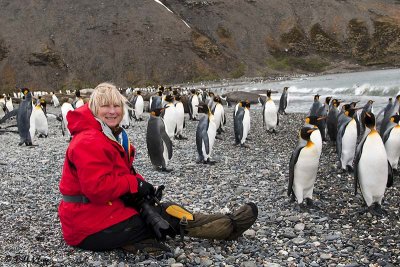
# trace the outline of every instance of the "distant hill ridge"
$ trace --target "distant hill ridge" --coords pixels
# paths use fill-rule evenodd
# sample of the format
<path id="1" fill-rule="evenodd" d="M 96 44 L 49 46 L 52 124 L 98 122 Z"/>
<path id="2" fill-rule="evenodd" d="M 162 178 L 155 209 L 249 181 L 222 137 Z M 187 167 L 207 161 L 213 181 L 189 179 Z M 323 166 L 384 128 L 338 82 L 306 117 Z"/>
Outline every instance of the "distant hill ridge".
<path id="1" fill-rule="evenodd" d="M 344 0 L 207 0 L 200 1 L 188 0 L 107 0 L 59 1 L 39 0 L 35 1 L 3 0 L 0 5 L 0 91 L 10 91 L 16 86 L 26 86 L 35 89 L 50 90 L 66 88 L 74 89 L 92 87 L 103 81 L 113 81 L 119 86 L 137 86 L 231 78 L 328 71 L 360 66 L 400 66 L 400 1 Z"/>

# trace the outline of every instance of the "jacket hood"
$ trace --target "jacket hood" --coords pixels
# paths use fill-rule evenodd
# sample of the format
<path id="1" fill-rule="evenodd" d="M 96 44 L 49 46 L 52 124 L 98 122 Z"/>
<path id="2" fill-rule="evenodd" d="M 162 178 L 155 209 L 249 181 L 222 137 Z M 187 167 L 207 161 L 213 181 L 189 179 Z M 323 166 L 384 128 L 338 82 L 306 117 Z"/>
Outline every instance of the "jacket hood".
<path id="1" fill-rule="evenodd" d="M 68 122 L 68 128 L 71 134 L 71 135 L 75 135 L 85 130 L 92 129 L 96 129 L 100 131 L 102 130 L 100 123 L 96 120 L 90 109 L 88 108 L 88 104 L 85 104 L 85 105 L 72 111 L 68 112 L 66 117 Z"/>

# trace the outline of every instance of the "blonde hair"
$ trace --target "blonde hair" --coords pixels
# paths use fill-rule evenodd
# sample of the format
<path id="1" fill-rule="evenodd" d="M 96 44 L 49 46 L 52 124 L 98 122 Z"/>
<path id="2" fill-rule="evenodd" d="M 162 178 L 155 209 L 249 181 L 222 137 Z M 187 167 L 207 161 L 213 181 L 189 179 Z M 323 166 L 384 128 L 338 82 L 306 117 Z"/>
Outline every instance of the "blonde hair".
<path id="1" fill-rule="evenodd" d="M 124 108 L 126 104 L 127 100 L 118 90 L 114 84 L 105 82 L 98 85 L 94 90 L 90 97 L 89 102 L 89 108 L 95 116 L 97 116 L 99 108 L 104 105 L 119 105 L 121 106 L 123 111 L 123 116 L 124 114 Z"/>

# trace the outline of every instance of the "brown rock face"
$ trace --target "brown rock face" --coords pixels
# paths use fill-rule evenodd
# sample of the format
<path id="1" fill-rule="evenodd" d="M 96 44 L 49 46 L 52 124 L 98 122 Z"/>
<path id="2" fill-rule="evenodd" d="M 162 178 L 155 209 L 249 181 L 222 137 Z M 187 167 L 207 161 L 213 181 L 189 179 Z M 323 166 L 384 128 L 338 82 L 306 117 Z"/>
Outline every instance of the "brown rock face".
<path id="1" fill-rule="evenodd" d="M 253 0 L 162 0 L 165 7 L 154 1 L 113 0 L 100 2 L 92 0 L 80 1 L 39 1 L 5 0 L 0 2 L 0 92 L 12 91 L 15 86 L 25 86 L 41 90 L 74 89 L 92 87 L 103 81 L 111 81 L 120 86 L 138 86 L 252 76 L 265 76 L 297 72 L 315 72 L 328 71 L 338 66 L 338 61 L 366 65 L 400 66 L 400 1 L 368 0 L 323 0 L 319 1 L 299 0 L 273 0 L 269 1 Z"/>

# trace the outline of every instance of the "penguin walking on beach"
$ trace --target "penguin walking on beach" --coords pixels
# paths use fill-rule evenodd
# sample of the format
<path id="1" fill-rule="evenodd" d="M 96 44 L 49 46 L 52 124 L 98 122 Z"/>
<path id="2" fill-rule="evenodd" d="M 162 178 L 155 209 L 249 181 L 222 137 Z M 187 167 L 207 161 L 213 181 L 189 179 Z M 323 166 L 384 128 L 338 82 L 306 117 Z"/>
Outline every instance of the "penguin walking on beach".
<path id="1" fill-rule="evenodd" d="M 275 104 L 271 97 L 271 90 L 267 90 L 267 98 L 265 103 L 263 107 L 263 127 L 266 127 L 267 131 L 273 130 L 272 131 L 272 133 L 276 133 L 275 127 L 276 128 L 278 124 L 279 126 L 279 115 Z"/>
<path id="2" fill-rule="evenodd" d="M 175 139 L 183 140 L 188 138 L 183 136 L 183 130 L 185 127 L 185 120 L 184 107 L 182 102 L 181 101 L 181 96 L 182 95 L 178 94 L 174 96 L 175 100 L 175 104 L 176 124 Z"/>
<path id="3" fill-rule="evenodd" d="M 349 108 L 348 110 L 344 112 L 344 116 L 338 130 L 336 145 L 337 147 L 337 153 L 339 158 L 340 164 L 341 169 L 351 172 L 353 171 L 353 162 L 355 154 L 357 144 L 358 132 L 358 128 L 357 123 L 355 119 L 355 113 L 357 109 L 353 108 Z"/>
<path id="4" fill-rule="evenodd" d="M 133 108 L 134 112 L 134 117 L 136 121 L 143 121 L 142 114 L 143 116 L 144 108 L 144 101 L 140 90 L 138 90 L 137 92 L 136 90 L 136 95 L 134 96 L 130 102 Z"/>
<path id="5" fill-rule="evenodd" d="M 317 148 L 310 138 L 311 134 L 318 129 L 315 127 L 303 126 L 300 131 L 300 139 L 296 147 L 292 153 L 289 166 L 289 173 L 288 196 L 291 196 L 291 200 L 293 201 L 297 198 L 297 202 L 302 208 L 303 202 L 305 199 L 307 206 L 314 207 L 312 199 L 314 186 L 316 179 L 320 156 Z"/>
<path id="6" fill-rule="evenodd" d="M 336 142 L 338 127 L 338 121 L 339 109 L 340 101 L 337 99 L 333 99 L 330 104 L 328 113 L 326 121 L 327 129 L 327 133 L 331 142 L 335 144 Z"/>
<path id="7" fill-rule="evenodd" d="M 166 129 L 166 131 L 171 141 L 174 137 L 177 125 L 176 109 L 174 103 L 174 97 L 171 95 L 167 95 L 165 98 L 165 103 L 163 112 L 161 115 L 164 121 Z"/>
<path id="8" fill-rule="evenodd" d="M 189 107 L 189 119 L 194 121 L 198 120 L 198 106 L 200 102 L 199 99 L 198 95 L 195 89 L 191 89 L 191 95 L 190 95 L 188 103 Z"/>
<path id="9" fill-rule="evenodd" d="M 235 114 L 234 112 L 234 129 L 235 141 L 235 145 L 239 145 L 243 147 L 250 147 L 246 144 L 248 133 L 249 135 L 251 122 L 250 113 L 249 108 L 250 110 L 250 102 L 248 101 L 241 101 L 237 107 L 237 110 Z"/>
<path id="10" fill-rule="evenodd" d="M 317 115 L 320 119 L 318 122 L 318 128 L 319 128 L 322 139 L 322 141 L 326 141 L 327 129 L 327 117 L 329 109 L 330 102 L 332 98 L 332 97 L 329 96 L 325 98 L 325 102 L 324 103 L 319 109 L 317 113 Z"/>
<path id="11" fill-rule="evenodd" d="M 17 113 L 17 124 L 18 130 L 20 137 L 20 141 L 18 145 L 20 146 L 24 144 L 27 146 L 32 146 L 32 140 L 30 132 L 30 124 L 31 120 L 30 119 L 32 112 L 33 107 L 32 100 L 32 94 L 29 90 L 28 88 L 23 88 L 22 91 L 24 98 L 20 104 Z"/>
<path id="12" fill-rule="evenodd" d="M 357 194 L 357 188 L 360 187 L 365 203 L 367 204 L 368 210 L 372 215 L 379 216 L 386 214 L 386 211 L 383 210 L 381 206 L 386 188 L 391 186 L 393 182 L 393 177 L 391 167 L 389 163 L 384 144 L 379 134 L 375 128 L 375 117 L 373 113 L 366 112 L 364 122 L 365 127 L 369 129 L 369 131 L 358 145 L 354 163 L 354 182 L 355 194 Z"/>
<path id="13" fill-rule="evenodd" d="M 196 133 L 196 145 L 198 154 L 198 158 L 197 162 L 207 164 L 214 164 L 215 162 L 211 160 L 211 156 L 216 136 L 217 128 L 215 124 L 214 117 L 212 113 L 207 104 L 204 103 L 199 105 L 199 110 L 207 114 L 201 117 L 197 126 Z"/>
<path id="14" fill-rule="evenodd" d="M 67 135 L 66 136 L 71 140 L 72 137 L 68 128 L 68 122 L 66 117 L 68 112 L 71 111 L 75 110 L 74 109 L 71 103 L 67 102 L 66 102 L 62 104 L 61 109 L 61 128 L 63 136 Z"/>
<path id="15" fill-rule="evenodd" d="M 215 96 L 214 98 L 214 102 L 215 104 L 213 109 L 211 110 L 213 114 L 215 119 L 215 123 L 217 128 L 217 134 L 222 134 L 220 133 L 225 132 L 224 127 L 226 120 L 225 113 L 221 98 L 219 96 Z"/>
<path id="16" fill-rule="evenodd" d="M 173 171 L 171 169 L 166 167 L 172 157 L 173 151 L 172 142 L 167 133 L 166 130 L 164 121 L 161 116 L 162 112 L 164 112 L 164 109 L 156 109 L 150 113 L 150 117 L 148 121 L 146 139 L 148 154 L 152 163 L 156 170 L 167 172 Z"/>
<path id="17" fill-rule="evenodd" d="M 286 110 L 288 103 L 288 91 L 289 87 L 284 87 L 280 99 L 278 113 L 282 115 L 286 115 L 287 114 L 285 110 Z"/>
<path id="18" fill-rule="evenodd" d="M 54 106 L 54 107 L 58 107 L 60 104 L 58 99 L 54 92 L 51 92 L 52 102 Z"/>
<path id="19" fill-rule="evenodd" d="M 162 91 L 158 91 L 155 95 L 151 96 L 149 102 L 149 112 L 151 112 L 157 109 L 161 109 L 163 107 L 162 104 Z"/>
<path id="20" fill-rule="evenodd" d="M 30 118 L 30 129 L 29 129 L 32 141 L 34 137 L 36 132 L 38 133 L 38 137 L 40 138 L 44 137 L 48 138 L 48 121 L 43 109 L 40 103 L 33 108 Z"/>
<path id="21" fill-rule="evenodd" d="M 384 143 L 388 159 L 394 173 L 397 173 L 398 164 L 400 155 L 400 124 L 399 126 L 400 119 L 400 115 L 393 115 L 390 119 L 390 124 L 388 125 L 386 130 L 382 138 Z"/>

